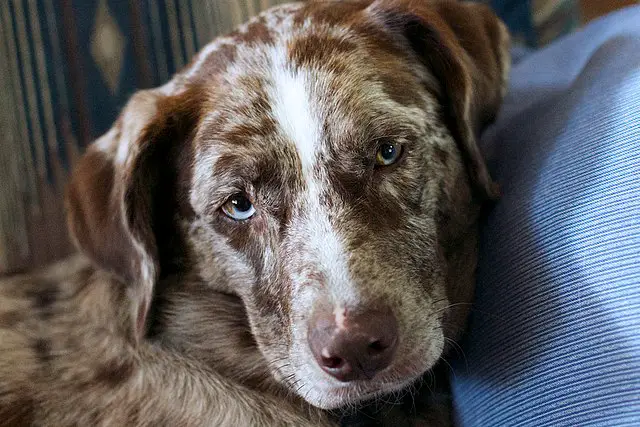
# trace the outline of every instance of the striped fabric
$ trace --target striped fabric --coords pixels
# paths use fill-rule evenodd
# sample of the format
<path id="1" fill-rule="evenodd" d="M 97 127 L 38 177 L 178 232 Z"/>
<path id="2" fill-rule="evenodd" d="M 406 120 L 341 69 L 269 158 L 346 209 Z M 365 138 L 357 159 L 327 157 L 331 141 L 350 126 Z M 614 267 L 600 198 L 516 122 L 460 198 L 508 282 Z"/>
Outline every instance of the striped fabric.
<path id="1" fill-rule="evenodd" d="M 228 31 L 261 10 L 287 0 L 1 0 L 0 8 L 0 142 L 0 274 L 42 264 L 65 255 L 72 249 L 63 226 L 62 190 L 69 171 L 78 155 L 87 144 L 110 127 L 123 105 L 136 89 L 158 85 L 164 82 L 178 69 L 188 62 L 192 55 L 215 36 Z"/>
<path id="2" fill-rule="evenodd" d="M 484 135 L 483 142 L 493 175 L 501 184 L 505 195 L 489 215 L 483 234 L 478 279 L 477 299 L 463 353 L 455 365 L 453 392 L 458 422 L 462 426 L 640 426 L 640 53 L 640 6 L 613 14 L 517 63 L 513 71 L 510 93 L 496 124 Z"/>

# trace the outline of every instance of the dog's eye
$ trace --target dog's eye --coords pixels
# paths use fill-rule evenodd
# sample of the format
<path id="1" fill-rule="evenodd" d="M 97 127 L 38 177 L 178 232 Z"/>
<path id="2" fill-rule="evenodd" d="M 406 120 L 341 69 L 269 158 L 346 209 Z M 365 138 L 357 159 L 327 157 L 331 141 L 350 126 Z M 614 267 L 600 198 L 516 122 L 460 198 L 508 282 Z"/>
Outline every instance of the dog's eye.
<path id="1" fill-rule="evenodd" d="M 402 145 L 395 143 L 385 143 L 380 145 L 376 154 L 376 165 L 381 166 L 388 166 L 394 163 L 399 159 L 402 152 Z"/>
<path id="2" fill-rule="evenodd" d="M 236 193 L 228 199 L 222 207 L 223 212 L 229 217 L 239 221 L 248 219 L 254 215 L 256 211 L 252 203 L 244 193 Z"/>

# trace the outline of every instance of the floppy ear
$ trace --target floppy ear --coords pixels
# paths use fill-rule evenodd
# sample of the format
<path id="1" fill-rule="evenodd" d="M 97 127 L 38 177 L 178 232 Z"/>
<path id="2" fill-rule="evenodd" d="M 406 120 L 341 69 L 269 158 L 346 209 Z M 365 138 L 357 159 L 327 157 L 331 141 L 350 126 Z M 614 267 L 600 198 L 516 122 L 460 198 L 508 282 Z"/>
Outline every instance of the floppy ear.
<path id="1" fill-rule="evenodd" d="M 491 179 L 475 139 L 483 128 L 494 120 L 507 88 L 507 81 L 510 68 L 509 35 L 505 25 L 496 17 L 489 7 L 482 4 L 442 0 L 375 0 L 368 11 L 388 29 L 408 42 L 411 48 L 441 83 L 446 98 L 442 100 L 449 127 L 460 148 L 477 194 L 483 198 L 496 199 L 499 195 L 498 187 Z"/>
<path id="2" fill-rule="evenodd" d="M 198 115 L 199 91 L 189 90 L 179 95 L 165 95 L 157 89 L 137 92 L 128 103 L 111 129 L 89 147 L 75 168 L 66 192 L 66 202 L 68 226 L 75 245 L 99 267 L 112 273 L 126 284 L 131 298 L 133 327 L 137 339 L 144 335 L 146 318 L 160 271 L 157 242 L 154 230 L 158 217 L 156 209 L 162 191 L 159 187 L 165 173 L 171 173 L 167 163 L 176 144 L 182 144 L 195 126 Z"/>

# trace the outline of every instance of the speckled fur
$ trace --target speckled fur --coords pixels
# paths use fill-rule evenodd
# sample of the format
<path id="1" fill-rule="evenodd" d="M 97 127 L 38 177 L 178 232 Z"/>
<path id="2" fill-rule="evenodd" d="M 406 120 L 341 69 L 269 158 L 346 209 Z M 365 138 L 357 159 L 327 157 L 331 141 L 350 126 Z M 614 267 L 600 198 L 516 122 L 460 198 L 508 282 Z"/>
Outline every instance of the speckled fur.
<path id="1" fill-rule="evenodd" d="M 493 119 L 505 90 L 508 71 L 507 32 L 486 7 L 445 1 L 364 0 L 285 5 L 266 11 L 229 36 L 215 40 L 165 86 L 135 94 L 112 129 L 91 146 L 75 172 L 68 193 L 69 227 L 83 255 L 39 275 L 9 280 L 0 287 L 0 425 L 319 425 L 335 422 L 329 413 L 319 410 L 349 407 L 408 387 L 439 362 L 462 331 L 473 292 L 478 214 L 483 203 L 497 195 L 475 142 L 475 135 Z M 391 308 L 399 325 L 399 347 L 393 363 L 371 380 L 341 383 L 320 370 L 309 350 L 306 336 L 310 315 L 320 307 L 338 307 L 352 313 L 384 304 Z M 239 190 L 250 196 L 258 212 L 248 222 L 234 222 L 221 213 L 220 206 Z M 389 414 L 390 421 L 415 425 L 449 418 L 447 409 L 417 407 L 409 414 Z M 400 162 L 388 168 L 373 167 L 378 144 L 389 141 L 404 145 Z"/>

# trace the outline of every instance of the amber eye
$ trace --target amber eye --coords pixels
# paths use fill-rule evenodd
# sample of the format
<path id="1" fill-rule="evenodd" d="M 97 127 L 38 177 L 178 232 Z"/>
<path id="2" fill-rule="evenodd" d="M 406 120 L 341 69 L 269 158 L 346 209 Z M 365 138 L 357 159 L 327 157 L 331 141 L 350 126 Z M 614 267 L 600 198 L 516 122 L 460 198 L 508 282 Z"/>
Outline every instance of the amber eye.
<path id="1" fill-rule="evenodd" d="M 402 152 L 402 145 L 395 143 L 385 143 L 380 146 L 376 154 L 376 164 L 379 166 L 388 166 L 396 162 L 399 158 Z"/>
<path id="2" fill-rule="evenodd" d="M 222 211 L 229 217 L 239 221 L 248 219 L 255 214 L 256 210 L 249 198 L 243 193 L 236 193 L 228 199 L 222 207 Z"/>

